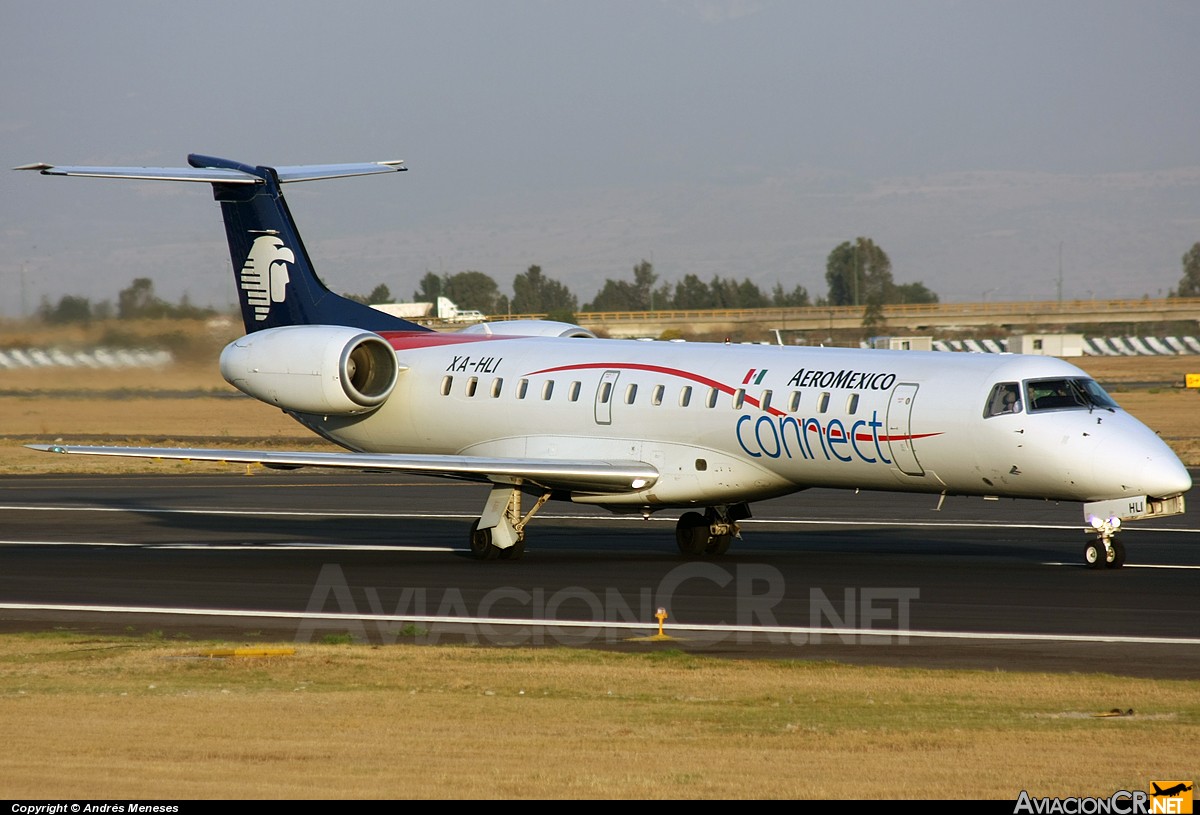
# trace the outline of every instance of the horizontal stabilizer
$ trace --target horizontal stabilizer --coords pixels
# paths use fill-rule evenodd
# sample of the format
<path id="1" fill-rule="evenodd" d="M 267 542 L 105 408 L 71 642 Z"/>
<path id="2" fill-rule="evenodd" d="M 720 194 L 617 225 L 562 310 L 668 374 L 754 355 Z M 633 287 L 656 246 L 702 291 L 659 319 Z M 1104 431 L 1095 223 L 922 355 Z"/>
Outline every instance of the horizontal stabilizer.
<path id="1" fill-rule="evenodd" d="M 251 464 L 280 468 L 318 467 L 405 472 L 485 482 L 519 485 L 528 483 L 548 489 L 600 493 L 618 493 L 640 490 L 653 485 L 660 474 L 652 465 L 637 461 L 567 460 L 500 458 L 446 455 L 377 454 L 346 452 L 318 452 L 308 453 L 218 449 L 52 445 L 26 445 L 31 449 L 55 453 Z"/>
<path id="2" fill-rule="evenodd" d="M 393 172 L 407 171 L 401 160 L 379 162 L 319 165 L 280 166 L 275 169 L 280 181 L 284 183 L 339 178 Z"/>
<path id="3" fill-rule="evenodd" d="M 263 183 L 257 176 L 235 170 L 216 168 L 117 167 L 89 166 L 57 166 L 46 164 L 31 164 L 13 168 L 19 170 L 36 170 L 45 175 L 76 176 L 139 180 L 157 180 L 244 184 Z"/>
<path id="4" fill-rule="evenodd" d="M 235 169 L 219 167 L 147 167 L 59 166 L 41 163 L 34 163 L 13 168 L 17 170 L 34 170 L 46 175 L 75 176 L 138 180 L 157 180 L 202 182 L 232 184 L 261 184 L 264 180 L 257 175 Z M 274 169 L 279 179 L 283 183 L 336 178 L 404 171 L 403 161 L 391 161 L 362 163 L 284 166 Z"/>

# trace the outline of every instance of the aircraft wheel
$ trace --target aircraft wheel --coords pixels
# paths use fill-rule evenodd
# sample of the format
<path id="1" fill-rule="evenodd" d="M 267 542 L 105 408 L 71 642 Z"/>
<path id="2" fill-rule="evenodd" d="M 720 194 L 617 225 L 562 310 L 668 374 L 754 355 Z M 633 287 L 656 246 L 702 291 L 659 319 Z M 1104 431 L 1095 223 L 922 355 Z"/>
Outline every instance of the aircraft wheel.
<path id="1" fill-rule="evenodd" d="M 1123 542 L 1118 538 L 1114 537 L 1111 541 L 1112 551 L 1111 555 L 1106 558 L 1106 567 L 1112 569 L 1118 569 L 1124 567 L 1126 556 L 1126 552 Z"/>
<path id="2" fill-rule="evenodd" d="M 518 560 L 524 557 L 525 545 L 523 535 L 513 546 L 503 549 L 498 549 L 499 558 L 503 560 Z"/>
<path id="3" fill-rule="evenodd" d="M 677 523 L 676 532 L 677 544 L 680 552 L 685 555 L 692 556 L 702 555 L 706 553 L 710 540 L 708 520 L 700 513 L 688 512 L 683 514 Z"/>
<path id="4" fill-rule="evenodd" d="M 705 551 L 706 554 L 713 555 L 723 555 L 727 553 L 733 540 L 733 536 L 728 534 L 722 535 L 711 536 Z"/>
<path id="5" fill-rule="evenodd" d="M 1104 568 L 1106 565 L 1106 548 L 1102 542 L 1097 540 L 1088 543 L 1084 552 L 1084 559 L 1086 564 L 1089 568 L 1096 569 Z"/>
<path id="6" fill-rule="evenodd" d="M 470 535 L 470 545 L 471 551 L 475 558 L 481 560 L 495 559 L 501 551 L 491 543 L 491 529 L 478 529 L 479 520 L 472 523 Z"/>

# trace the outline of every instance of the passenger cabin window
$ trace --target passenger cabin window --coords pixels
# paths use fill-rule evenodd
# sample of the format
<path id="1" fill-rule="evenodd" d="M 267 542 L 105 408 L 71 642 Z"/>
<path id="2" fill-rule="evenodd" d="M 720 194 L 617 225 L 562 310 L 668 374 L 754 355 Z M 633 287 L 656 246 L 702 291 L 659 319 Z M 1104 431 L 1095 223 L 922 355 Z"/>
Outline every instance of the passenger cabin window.
<path id="1" fill-rule="evenodd" d="M 442 378 L 440 391 L 441 395 L 448 396 L 451 391 L 453 380 L 453 376 L 447 375 Z"/>
<path id="2" fill-rule="evenodd" d="M 578 401 L 581 390 L 581 382 L 577 381 L 573 381 L 569 386 L 568 395 L 568 400 L 572 402 Z"/>
<path id="3" fill-rule="evenodd" d="M 498 377 L 494 379 L 491 388 L 491 394 L 492 398 L 497 398 L 501 395 L 503 384 L 503 379 Z"/>
<path id="4" fill-rule="evenodd" d="M 1029 412 L 1070 409 L 1092 410 L 1097 409 L 1115 410 L 1118 406 L 1099 384 L 1092 379 L 1080 378 L 1066 378 L 1062 379 L 1027 380 L 1025 384 Z"/>
<path id="5" fill-rule="evenodd" d="M 995 385 L 989 396 L 985 407 L 984 418 L 1000 415 L 1022 413 L 1022 406 L 1019 393 L 1019 385 L 1015 382 L 1008 382 Z"/>
<path id="6" fill-rule="evenodd" d="M 478 377 L 471 377 L 467 380 L 466 389 L 466 396 L 470 397 L 474 397 L 476 393 L 478 384 Z"/>
<path id="7" fill-rule="evenodd" d="M 690 403 L 692 388 L 691 386 L 683 386 L 680 392 L 679 401 L 680 407 L 687 407 Z"/>
<path id="8" fill-rule="evenodd" d="M 541 395 L 542 400 L 549 400 L 552 396 L 554 388 L 554 380 L 547 380 L 543 385 Z"/>
<path id="9" fill-rule="evenodd" d="M 516 395 L 518 399 L 525 399 L 528 387 L 528 379 L 520 379 L 518 383 Z"/>
<path id="10" fill-rule="evenodd" d="M 819 413 L 823 413 L 827 412 L 829 403 L 830 396 L 830 392 L 821 392 L 817 401 L 817 410 Z"/>
<path id="11" fill-rule="evenodd" d="M 769 411 L 771 406 L 772 396 L 773 395 L 771 390 L 764 390 L 761 397 L 760 404 L 760 409 L 764 411 Z"/>
<path id="12" fill-rule="evenodd" d="M 637 384 L 629 384 L 626 389 L 625 394 L 625 403 L 632 405 L 635 401 L 638 388 Z"/>
<path id="13" fill-rule="evenodd" d="M 661 405 L 665 391 L 665 387 L 660 384 L 654 386 L 652 393 L 651 402 L 654 405 Z"/>
<path id="14" fill-rule="evenodd" d="M 715 408 L 717 403 L 719 392 L 716 388 L 709 388 L 706 399 L 706 406 L 709 408 Z"/>
<path id="15" fill-rule="evenodd" d="M 857 410 L 860 394 L 850 394 L 847 399 L 846 412 L 849 415 L 854 415 Z"/>
<path id="16" fill-rule="evenodd" d="M 792 391 L 789 397 L 788 404 L 788 413 L 796 413 L 799 409 L 801 396 L 801 392 L 797 391 Z"/>
<path id="17" fill-rule="evenodd" d="M 738 410 L 742 409 L 745 398 L 745 389 L 738 389 L 733 393 L 732 403 L 733 409 Z"/>
<path id="18" fill-rule="evenodd" d="M 612 393 L 612 383 L 607 381 L 602 383 L 598 402 L 605 404 L 610 401 Z"/>

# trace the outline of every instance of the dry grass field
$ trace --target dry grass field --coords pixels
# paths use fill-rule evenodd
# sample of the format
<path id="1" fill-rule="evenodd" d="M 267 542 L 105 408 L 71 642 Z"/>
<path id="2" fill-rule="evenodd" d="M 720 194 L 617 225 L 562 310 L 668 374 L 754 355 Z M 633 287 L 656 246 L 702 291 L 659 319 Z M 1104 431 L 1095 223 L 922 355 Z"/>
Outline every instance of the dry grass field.
<path id="1" fill-rule="evenodd" d="M 0 796 L 12 799 L 546 799 L 1015 799 L 1023 789 L 1033 797 L 1108 796 L 1118 790 L 1148 790 L 1150 779 L 1194 779 L 1200 726 L 1200 682 L 1116 679 L 1112 677 L 870 668 L 797 661 L 736 661 L 693 656 L 670 650 L 635 655 L 589 651 L 313 644 L 280 656 L 213 657 L 214 645 L 153 639 L 103 639 L 66 634 L 0 638 L 0 718 L 7 734 L 0 750 Z M 1114 707 L 1134 715 L 1106 717 Z"/>

